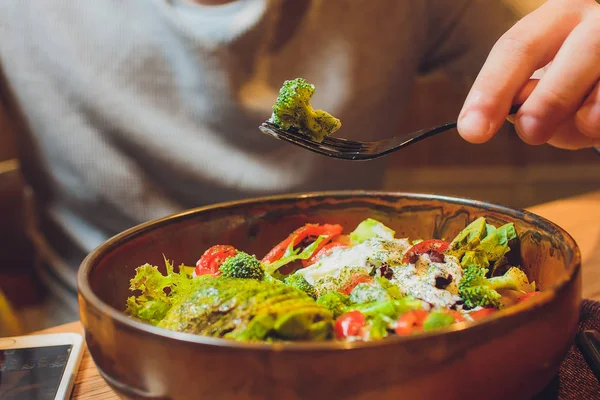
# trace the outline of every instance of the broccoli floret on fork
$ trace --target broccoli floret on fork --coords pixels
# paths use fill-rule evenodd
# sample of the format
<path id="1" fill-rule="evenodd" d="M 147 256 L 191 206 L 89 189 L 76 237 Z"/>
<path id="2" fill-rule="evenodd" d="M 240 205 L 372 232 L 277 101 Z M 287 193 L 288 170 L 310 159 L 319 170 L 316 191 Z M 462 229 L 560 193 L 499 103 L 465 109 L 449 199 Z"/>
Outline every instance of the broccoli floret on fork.
<path id="1" fill-rule="evenodd" d="M 278 97 L 273 107 L 272 115 L 270 121 L 284 130 L 295 129 L 300 133 L 309 136 L 314 140 L 320 142 L 326 137 L 338 130 L 341 126 L 341 121 L 323 110 L 314 110 L 310 103 L 316 87 L 302 78 L 285 81 L 281 89 Z"/>

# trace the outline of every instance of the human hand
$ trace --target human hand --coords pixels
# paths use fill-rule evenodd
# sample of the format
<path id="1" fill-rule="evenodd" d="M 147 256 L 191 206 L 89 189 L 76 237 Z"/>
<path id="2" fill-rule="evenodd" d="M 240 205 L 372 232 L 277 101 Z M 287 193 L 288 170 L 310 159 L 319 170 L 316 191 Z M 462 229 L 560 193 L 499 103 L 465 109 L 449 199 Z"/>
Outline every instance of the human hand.
<path id="1" fill-rule="evenodd" d="M 516 131 L 524 142 L 534 145 L 548 143 L 559 148 L 578 149 L 600 145 L 600 4 L 595 0 L 548 0 L 545 4 L 521 20 L 498 40 L 478 76 L 466 100 L 458 120 L 458 131 L 464 139 L 473 143 L 482 143 L 491 139 L 503 123 L 512 104 L 523 104 L 515 118 Z M 542 75 L 540 79 L 530 79 L 535 71 Z"/>

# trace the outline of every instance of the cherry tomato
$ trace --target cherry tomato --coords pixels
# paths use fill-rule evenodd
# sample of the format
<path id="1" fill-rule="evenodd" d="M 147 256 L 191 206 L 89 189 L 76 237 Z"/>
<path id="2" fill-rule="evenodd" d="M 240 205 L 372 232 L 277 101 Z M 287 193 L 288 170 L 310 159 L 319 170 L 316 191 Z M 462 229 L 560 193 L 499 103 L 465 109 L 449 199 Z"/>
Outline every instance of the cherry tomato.
<path id="1" fill-rule="evenodd" d="M 486 308 L 479 310 L 469 313 L 469 316 L 474 320 L 481 319 L 486 317 L 496 312 L 496 309 L 492 308 Z"/>
<path id="2" fill-rule="evenodd" d="M 323 246 L 334 238 L 342 233 L 343 229 L 341 225 L 335 224 L 325 224 L 321 225 L 317 224 L 307 224 L 293 232 L 285 239 L 274 247 L 262 260 L 263 263 L 271 263 L 280 259 L 281 258 L 292 241 L 294 246 L 296 246 L 308 237 L 314 237 L 316 238 L 322 235 L 328 236 L 320 242 L 320 244 L 313 255 Z"/>
<path id="3" fill-rule="evenodd" d="M 375 279 L 373 277 L 366 275 L 359 274 L 352 276 L 351 280 L 346 286 L 339 290 L 340 293 L 344 294 L 349 295 L 356 286 L 361 283 L 371 282 Z"/>
<path id="4" fill-rule="evenodd" d="M 237 254 L 237 250 L 233 247 L 228 245 L 217 245 L 211 247 L 207 250 L 204 253 L 196 263 L 195 274 L 197 276 L 211 274 L 216 275 L 220 275 L 219 266 L 228 258 Z"/>
<path id="5" fill-rule="evenodd" d="M 533 297 L 539 294 L 541 292 L 533 291 L 535 292 L 530 292 L 519 296 L 517 300 L 518 302 L 522 302 L 528 300 Z"/>
<path id="6" fill-rule="evenodd" d="M 423 323 L 426 318 L 428 314 L 426 311 L 418 310 L 413 310 L 415 311 L 410 311 L 404 314 L 399 317 L 395 331 L 399 335 L 406 335 L 414 333 L 420 331 L 423 327 Z"/>
<path id="7" fill-rule="evenodd" d="M 431 239 L 423 241 L 412 246 L 405 254 L 403 258 L 403 263 L 409 263 L 411 259 L 422 254 L 429 253 L 427 252 L 435 251 L 439 253 L 443 253 L 449 247 L 449 243 L 445 241 L 437 239 Z"/>
<path id="8" fill-rule="evenodd" d="M 347 337 L 358 336 L 361 330 L 366 324 L 366 319 L 364 315 L 359 311 L 350 311 L 343 314 L 335 320 L 335 325 L 334 330 L 335 334 L 338 339 L 342 339 Z"/>

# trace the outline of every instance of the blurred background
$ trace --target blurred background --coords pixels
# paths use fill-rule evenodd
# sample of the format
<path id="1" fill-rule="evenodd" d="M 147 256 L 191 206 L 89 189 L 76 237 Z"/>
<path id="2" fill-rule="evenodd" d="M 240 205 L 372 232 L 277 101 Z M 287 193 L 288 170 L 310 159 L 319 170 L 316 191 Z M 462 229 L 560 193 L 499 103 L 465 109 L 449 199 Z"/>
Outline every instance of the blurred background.
<path id="1" fill-rule="evenodd" d="M 591 151 L 565 151 L 546 146 L 529 147 L 519 140 L 511 124 L 507 123 L 500 133 L 491 142 L 481 145 L 472 145 L 465 142 L 453 131 L 414 145 L 408 150 L 389 155 L 389 166 L 384 190 L 432 193 L 466 197 L 520 208 L 600 189 L 600 158 Z M 0 336 L 28 332 L 39 328 L 37 322 L 44 310 L 35 306 L 43 292 L 35 277 L 34 270 L 35 255 L 24 233 L 26 213 L 22 204 L 26 190 L 20 175 L 15 143 L 7 128 L 7 119 L 0 106 Z M 411 106 L 406 120 L 399 129 L 406 132 L 447 122 L 456 119 L 466 93 L 460 91 L 441 74 L 420 77 L 413 91 Z M 541 4 L 544 0 L 506 0 L 518 12 L 525 14 Z"/>

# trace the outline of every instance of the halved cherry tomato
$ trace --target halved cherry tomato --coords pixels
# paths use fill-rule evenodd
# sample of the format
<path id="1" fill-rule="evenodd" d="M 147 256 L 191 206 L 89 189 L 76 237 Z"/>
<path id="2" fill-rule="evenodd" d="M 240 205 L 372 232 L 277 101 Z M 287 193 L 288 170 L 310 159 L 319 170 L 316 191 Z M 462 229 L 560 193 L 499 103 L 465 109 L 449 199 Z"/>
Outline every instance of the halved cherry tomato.
<path id="1" fill-rule="evenodd" d="M 421 310 L 414 310 L 403 314 L 399 317 L 395 331 L 399 335 L 406 335 L 414 333 L 422 330 L 424 321 L 429 313 Z"/>
<path id="2" fill-rule="evenodd" d="M 340 293 L 347 295 L 349 295 L 356 286 L 361 283 L 366 283 L 371 282 L 375 279 L 374 278 L 367 275 L 357 274 L 353 276 L 352 276 L 351 280 L 346 286 L 339 290 Z"/>
<path id="3" fill-rule="evenodd" d="M 479 310 L 469 313 L 469 316 L 474 320 L 484 318 L 496 312 L 496 309 L 492 308 L 485 308 L 480 310 Z"/>
<path id="4" fill-rule="evenodd" d="M 294 246 L 296 246 L 308 237 L 314 237 L 316 238 L 322 235 L 328 236 L 323 240 L 322 240 L 319 247 L 316 251 L 333 239 L 341 234 L 343 230 L 342 226 L 337 224 L 325 224 L 321 225 L 317 224 L 307 224 L 293 232 L 285 239 L 274 247 L 262 260 L 263 263 L 271 263 L 280 259 L 281 258 L 292 241 Z"/>
<path id="5" fill-rule="evenodd" d="M 345 313 L 336 319 L 335 324 L 334 330 L 335 334 L 338 339 L 342 339 L 347 337 L 358 336 L 361 330 L 366 324 L 366 319 L 364 315 L 359 311 L 354 310 Z"/>
<path id="6" fill-rule="evenodd" d="M 423 241 L 412 246 L 405 254 L 403 258 L 403 263 L 409 263 L 411 259 L 422 254 L 429 253 L 427 252 L 435 251 L 439 253 L 443 253 L 449 247 L 449 243 L 445 241 L 437 239 L 431 239 Z"/>
<path id="7" fill-rule="evenodd" d="M 207 250 L 204 253 L 196 263 L 195 274 L 197 276 L 211 274 L 216 275 L 220 275 L 219 266 L 228 258 L 237 254 L 237 250 L 233 247 L 228 245 L 217 245 L 211 247 Z"/>
<path id="8" fill-rule="evenodd" d="M 313 264 L 317 261 L 322 257 L 329 254 L 333 248 L 338 247 L 347 247 L 349 243 L 349 238 L 346 236 L 339 236 L 327 244 L 326 239 L 321 242 L 313 254 L 310 258 L 306 260 L 302 260 L 303 265 L 306 267 Z"/>
<path id="9" fill-rule="evenodd" d="M 518 302 L 522 302 L 527 300 L 539 294 L 541 292 L 533 291 L 535 292 L 530 292 L 519 296 L 517 300 Z"/>

